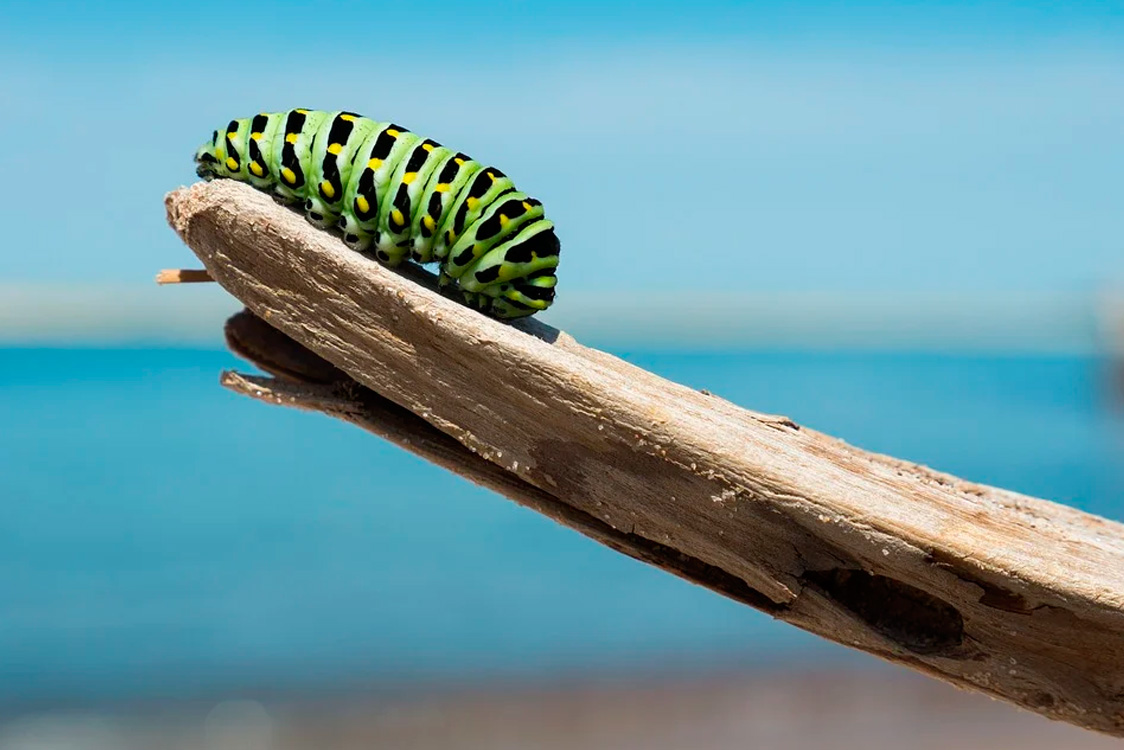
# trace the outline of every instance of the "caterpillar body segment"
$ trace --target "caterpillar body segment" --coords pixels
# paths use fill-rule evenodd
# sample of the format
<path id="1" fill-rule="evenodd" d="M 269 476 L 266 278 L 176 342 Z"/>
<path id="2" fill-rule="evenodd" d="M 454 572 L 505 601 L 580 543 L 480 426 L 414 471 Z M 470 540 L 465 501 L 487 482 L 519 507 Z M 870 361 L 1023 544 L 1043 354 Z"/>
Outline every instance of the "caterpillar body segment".
<path id="1" fill-rule="evenodd" d="M 444 235 L 443 229 L 459 205 L 461 196 L 471 179 L 482 169 L 482 165 L 459 152 L 444 161 L 437 171 L 432 183 L 424 196 L 417 221 L 418 227 L 414 242 L 414 255 L 420 262 L 441 261 L 447 256 L 448 249 L 443 239 Z"/>
<path id="2" fill-rule="evenodd" d="M 228 178 L 246 182 L 288 204 L 300 205 L 309 221 L 322 229 L 338 229 L 347 245 L 392 266 L 409 259 L 421 263 L 438 262 L 441 289 L 486 314 L 503 319 L 524 317 L 547 308 L 553 302 L 560 246 L 552 222 L 545 219 L 541 202 L 519 191 L 504 173 L 391 122 L 377 122 L 354 113 L 295 109 L 232 120 L 196 151 L 197 172 L 203 179 Z"/>
<path id="3" fill-rule="evenodd" d="M 330 126 L 326 134 L 320 133 L 316 138 L 311 151 L 311 189 L 305 205 L 306 214 L 313 223 L 325 229 L 336 227 L 346 206 L 346 190 L 354 168 L 352 157 L 367 138 L 375 123 L 349 112 L 334 112 L 325 120 Z"/>
<path id="4" fill-rule="evenodd" d="M 520 192 L 510 192 L 503 195 L 501 200 L 496 200 L 470 224 L 447 251 L 445 269 L 450 276 L 458 279 L 469 266 L 473 265 L 504 239 L 523 226 L 543 216 L 542 203 Z"/>

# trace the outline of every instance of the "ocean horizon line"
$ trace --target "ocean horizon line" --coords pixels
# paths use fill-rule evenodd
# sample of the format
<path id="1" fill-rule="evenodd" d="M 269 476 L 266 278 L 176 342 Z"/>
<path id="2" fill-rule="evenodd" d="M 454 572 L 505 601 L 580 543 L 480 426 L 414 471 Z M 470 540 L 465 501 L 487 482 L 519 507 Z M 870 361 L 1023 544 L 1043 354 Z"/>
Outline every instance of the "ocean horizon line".
<path id="1" fill-rule="evenodd" d="M 1124 354 L 1124 294 L 1083 292 L 826 292 L 804 291 L 746 292 L 611 292 L 572 291 L 539 318 L 592 346 L 712 351 L 759 349 L 1085 355 Z M 138 284 L 77 284 L 46 282 L 23 283 L 1 282 L 0 287 L 0 346 L 221 346 L 223 322 L 243 305 L 215 284 L 163 288 Z"/>

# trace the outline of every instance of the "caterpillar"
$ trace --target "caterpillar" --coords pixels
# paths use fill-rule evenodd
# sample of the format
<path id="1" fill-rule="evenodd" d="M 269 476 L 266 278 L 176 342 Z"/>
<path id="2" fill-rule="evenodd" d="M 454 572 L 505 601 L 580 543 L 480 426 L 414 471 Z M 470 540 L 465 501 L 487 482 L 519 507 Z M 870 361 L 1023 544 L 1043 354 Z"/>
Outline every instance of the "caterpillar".
<path id="1" fill-rule="evenodd" d="M 348 111 L 328 112 L 301 108 L 232 120 L 196 150 L 196 172 L 202 179 L 231 178 L 272 194 L 282 203 L 302 207 L 308 220 L 320 229 L 339 230 L 346 245 L 393 267 L 408 259 L 422 264 L 439 262 L 439 286 L 443 292 L 484 313 L 500 319 L 522 318 L 548 308 L 554 299 L 560 244 L 541 202 L 519 191 L 504 173 L 391 122 L 379 122 Z"/>

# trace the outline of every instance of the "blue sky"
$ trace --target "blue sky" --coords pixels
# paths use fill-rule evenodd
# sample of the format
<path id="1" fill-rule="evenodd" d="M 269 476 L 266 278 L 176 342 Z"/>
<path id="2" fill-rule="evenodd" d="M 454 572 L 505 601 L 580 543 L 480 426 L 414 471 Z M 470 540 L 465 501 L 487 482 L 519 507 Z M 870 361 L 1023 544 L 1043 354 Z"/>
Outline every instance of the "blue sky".
<path id="1" fill-rule="evenodd" d="M 562 285 L 582 291 L 896 290 L 1079 290 L 1124 283 L 1124 13 L 1112 6 L 1009 3 L 886 4 L 792 3 L 779 7 L 727 2 L 675 3 L 510 2 L 490 4 L 433 2 L 423 5 L 272 3 L 257 14 L 251 5 L 120 3 L 81 7 L 60 3 L 6 4 L 0 36 L 0 105 L 11 114 L 0 125 L 6 240 L 0 256 L 0 281 L 148 282 L 156 268 L 193 262 L 162 220 L 163 192 L 193 180 L 190 157 L 198 141 L 233 116 L 294 106 L 350 109 L 400 123 L 497 165 L 543 201 L 563 240 Z"/>
<path id="2" fill-rule="evenodd" d="M 431 0 L 425 3 L 298 2 L 279 0 L 267 6 L 233 5 L 212 0 L 179 3 L 127 2 L 84 3 L 44 1 L 4 3 L 6 35 L 11 43 L 34 49 L 46 43 L 72 49 L 142 50 L 170 45 L 210 49 L 254 46 L 254 41 L 276 47 L 286 37 L 335 48 L 341 32 L 367 36 L 376 48 L 393 38 L 395 47 L 432 39 L 478 40 L 503 46 L 520 41 L 533 47 L 549 39 L 608 40 L 618 42 L 639 37 L 797 41 L 898 41 L 906 45 L 963 41 L 1010 44 L 1069 35 L 1112 37 L 1124 29 L 1124 8 L 1113 2 L 904 2 L 738 2 L 734 0 L 701 0 L 688 4 L 666 0 L 635 2 L 583 0 L 510 0 L 466 3 L 453 0 Z"/>

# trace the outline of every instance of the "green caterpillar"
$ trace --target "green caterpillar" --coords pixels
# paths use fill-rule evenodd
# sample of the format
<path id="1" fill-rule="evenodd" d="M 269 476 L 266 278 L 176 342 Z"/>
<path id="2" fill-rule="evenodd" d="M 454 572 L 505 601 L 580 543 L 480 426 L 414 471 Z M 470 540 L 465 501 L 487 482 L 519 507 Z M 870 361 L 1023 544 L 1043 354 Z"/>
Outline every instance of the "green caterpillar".
<path id="1" fill-rule="evenodd" d="M 340 228 L 346 245 L 394 267 L 407 258 L 420 263 L 439 262 L 441 290 L 459 297 L 468 305 L 502 320 L 524 317 L 548 308 L 554 298 L 560 246 L 551 221 L 545 219 L 541 202 L 517 190 L 505 174 L 392 123 L 377 122 L 353 113 L 295 109 L 233 120 L 198 149 L 195 156 L 197 174 L 203 179 L 232 178 L 271 193 L 286 204 L 302 204 L 309 221 L 322 229 Z"/>

